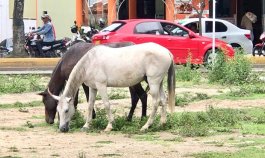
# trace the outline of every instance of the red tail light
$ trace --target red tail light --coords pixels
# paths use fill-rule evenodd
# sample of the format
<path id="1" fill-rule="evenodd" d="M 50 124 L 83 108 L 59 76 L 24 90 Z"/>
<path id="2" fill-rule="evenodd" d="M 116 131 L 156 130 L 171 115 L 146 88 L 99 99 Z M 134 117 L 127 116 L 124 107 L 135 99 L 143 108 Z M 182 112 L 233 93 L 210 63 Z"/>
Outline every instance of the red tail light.
<path id="1" fill-rule="evenodd" d="M 250 40 L 251 40 L 251 35 L 249 34 L 245 34 L 246 37 Z"/>

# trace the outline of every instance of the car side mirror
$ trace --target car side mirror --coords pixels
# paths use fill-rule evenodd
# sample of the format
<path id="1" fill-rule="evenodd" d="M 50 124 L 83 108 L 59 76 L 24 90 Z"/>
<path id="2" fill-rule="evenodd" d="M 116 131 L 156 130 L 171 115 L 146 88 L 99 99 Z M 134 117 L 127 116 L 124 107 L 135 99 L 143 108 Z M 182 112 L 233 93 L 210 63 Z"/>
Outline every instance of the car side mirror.
<path id="1" fill-rule="evenodd" d="M 195 38 L 196 37 L 194 33 L 193 32 L 189 32 L 189 38 Z"/>

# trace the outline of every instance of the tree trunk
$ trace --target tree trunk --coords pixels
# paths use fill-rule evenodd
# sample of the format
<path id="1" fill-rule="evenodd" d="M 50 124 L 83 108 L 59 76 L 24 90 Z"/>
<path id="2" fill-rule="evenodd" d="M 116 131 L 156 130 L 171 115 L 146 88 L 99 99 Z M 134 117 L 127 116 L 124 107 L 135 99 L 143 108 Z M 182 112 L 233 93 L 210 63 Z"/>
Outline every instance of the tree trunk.
<path id="1" fill-rule="evenodd" d="M 25 39 L 24 32 L 23 11 L 24 13 L 24 0 L 15 0 L 14 2 L 13 19 L 13 51 L 12 56 L 17 57 L 28 57 L 28 56 L 24 48 Z"/>
<path id="2" fill-rule="evenodd" d="M 203 12 L 205 8 L 205 0 L 200 0 L 200 6 L 198 14 L 199 18 L 199 35 L 202 36 L 202 18 Z"/>

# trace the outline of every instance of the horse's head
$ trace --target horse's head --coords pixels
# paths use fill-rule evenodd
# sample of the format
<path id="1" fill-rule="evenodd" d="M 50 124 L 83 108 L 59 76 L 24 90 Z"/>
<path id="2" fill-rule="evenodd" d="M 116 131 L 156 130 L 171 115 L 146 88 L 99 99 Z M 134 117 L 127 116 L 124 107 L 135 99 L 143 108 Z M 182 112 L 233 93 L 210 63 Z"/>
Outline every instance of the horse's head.
<path id="1" fill-rule="evenodd" d="M 42 96 L 42 100 L 44 104 L 45 108 L 45 119 L 47 123 L 52 124 L 54 123 L 55 116 L 56 114 L 57 100 L 53 99 L 54 98 L 50 95 L 49 94 L 47 90 L 43 91 L 45 92 L 37 93 Z"/>
<path id="2" fill-rule="evenodd" d="M 69 130 L 69 125 L 71 118 L 74 114 L 75 110 L 73 103 L 73 99 L 65 96 L 64 95 L 60 96 L 56 96 L 50 93 L 48 88 L 48 92 L 52 97 L 52 98 L 58 101 L 57 109 L 60 119 L 59 128 L 61 132 L 68 132 Z"/>

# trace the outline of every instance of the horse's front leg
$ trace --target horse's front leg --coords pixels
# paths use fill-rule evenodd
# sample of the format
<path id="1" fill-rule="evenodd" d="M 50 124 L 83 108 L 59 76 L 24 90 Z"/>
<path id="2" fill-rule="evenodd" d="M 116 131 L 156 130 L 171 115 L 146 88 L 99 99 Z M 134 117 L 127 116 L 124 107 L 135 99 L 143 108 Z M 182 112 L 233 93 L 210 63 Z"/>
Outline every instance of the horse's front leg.
<path id="1" fill-rule="evenodd" d="M 89 93 L 90 93 L 89 97 L 88 108 L 87 117 L 85 125 L 83 126 L 83 130 L 85 130 L 89 128 L 92 118 L 92 115 L 93 111 L 96 98 L 97 90 L 98 89 L 89 88 Z"/>
<path id="2" fill-rule="evenodd" d="M 79 93 L 79 89 L 78 89 L 75 96 L 74 101 L 74 105 L 75 109 L 77 109 L 78 99 Z"/>
<path id="3" fill-rule="evenodd" d="M 110 105 L 107 94 L 107 89 L 106 85 L 102 84 L 96 84 L 97 88 L 99 93 L 102 98 L 102 100 L 104 104 L 107 115 L 108 120 L 108 124 L 104 131 L 109 132 L 107 131 L 111 131 L 113 127 L 112 128 L 112 124 L 114 120 L 110 107 Z"/>
<path id="4" fill-rule="evenodd" d="M 89 100 L 89 87 L 87 86 L 83 83 L 82 86 L 86 96 L 87 100 L 88 103 Z M 92 118 L 95 119 L 96 118 L 96 114 L 94 109 L 93 108 L 93 113 Z"/>

